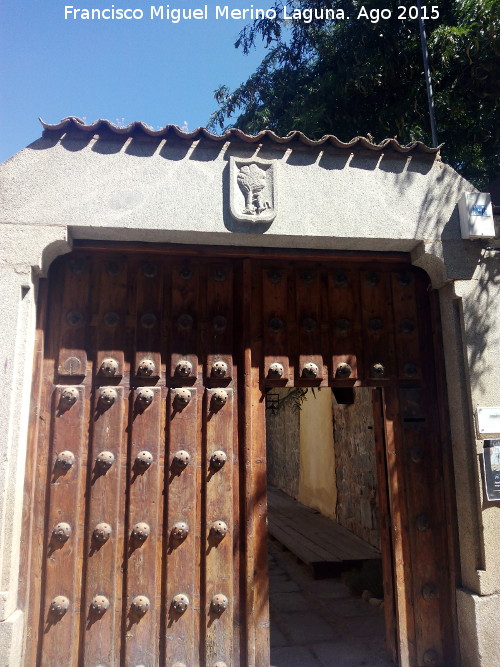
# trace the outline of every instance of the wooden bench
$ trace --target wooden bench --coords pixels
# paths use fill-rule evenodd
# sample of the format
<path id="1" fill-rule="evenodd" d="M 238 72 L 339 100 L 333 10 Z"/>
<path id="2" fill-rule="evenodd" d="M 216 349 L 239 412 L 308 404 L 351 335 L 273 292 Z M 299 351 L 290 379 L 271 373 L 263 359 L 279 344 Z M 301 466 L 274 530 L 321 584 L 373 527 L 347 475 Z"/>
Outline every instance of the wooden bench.
<path id="1" fill-rule="evenodd" d="M 357 565 L 362 565 L 360 561 L 381 559 L 381 552 L 336 522 L 322 515 L 317 511 L 302 504 L 275 487 L 268 487 L 268 529 L 270 536 L 276 539 L 301 561 L 313 568 L 314 577 L 338 576 L 342 571 Z"/>

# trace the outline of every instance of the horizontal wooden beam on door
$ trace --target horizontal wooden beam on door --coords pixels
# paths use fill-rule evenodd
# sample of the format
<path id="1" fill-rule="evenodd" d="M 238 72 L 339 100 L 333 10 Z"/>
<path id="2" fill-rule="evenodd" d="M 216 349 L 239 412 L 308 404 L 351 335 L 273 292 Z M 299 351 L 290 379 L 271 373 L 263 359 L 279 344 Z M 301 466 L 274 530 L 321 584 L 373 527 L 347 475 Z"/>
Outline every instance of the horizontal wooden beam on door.
<path id="1" fill-rule="evenodd" d="M 408 267 L 411 263 L 410 254 L 403 252 L 384 252 L 340 250 L 326 250 L 306 248 L 275 248 L 180 244 L 101 241 L 94 241 L 82 239 L 76 239 L 73 243 L 74 250 L 104 251 L 109 252 L 128 252 L 154 254 L 163 254 L 180 256 L 215 258 L 219 257 L 259 259 L 291 259 L 309 261 L 346 261 L 358 264 L 366 262 L 372 262 L 378 265 L 385 263 L 398 264 Z"/>

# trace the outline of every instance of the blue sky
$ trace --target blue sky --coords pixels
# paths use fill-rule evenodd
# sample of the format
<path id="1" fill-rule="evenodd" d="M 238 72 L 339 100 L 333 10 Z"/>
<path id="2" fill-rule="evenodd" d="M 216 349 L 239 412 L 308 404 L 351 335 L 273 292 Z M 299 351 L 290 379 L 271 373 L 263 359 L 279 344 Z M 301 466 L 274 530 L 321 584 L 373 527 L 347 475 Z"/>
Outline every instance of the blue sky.
<path id="1" fill-rule="evenodd" d="M 263 47 L 247 56 L 233 46 L 240 29 L 249 21 L 231 19 L 218 21 L 213 18 L 216 1 L 208 0 L 209 19 L 185 21 L 175 24 L 166 20 L 149 20 L 149 6 L 162 4 L 151 0 L 123 1 L 113 0 L 0 0 L 0 161 L 5 160 L 40 136 L 41 128 L 37 117 L 53 124 L 70 115 L 85 117 L 89 123 L 99 117 L 126 123 L 139 119 L 157 128 L 171 122 L 182 126 L 186 121 L 189 129 L 206 124 L 211 113 L 216 107 L 212 92 L 222 83 L 234 88 L 256 69 L 264 53 Z M 138 8 L 144 11 L 144 20 L 84 21 L 64 18 L 65 5 L 82 8 L 109 8 L 113 5 L 117 8 Z M 171 0 L 170 7 L 203 7 L 205 3 L 188 0 Z M 243 0 L 226 0 L 230 7 L 239 8 L 251 6 Z M 255 3 L 259 7 L 270 7 L 270 1 Z"/>

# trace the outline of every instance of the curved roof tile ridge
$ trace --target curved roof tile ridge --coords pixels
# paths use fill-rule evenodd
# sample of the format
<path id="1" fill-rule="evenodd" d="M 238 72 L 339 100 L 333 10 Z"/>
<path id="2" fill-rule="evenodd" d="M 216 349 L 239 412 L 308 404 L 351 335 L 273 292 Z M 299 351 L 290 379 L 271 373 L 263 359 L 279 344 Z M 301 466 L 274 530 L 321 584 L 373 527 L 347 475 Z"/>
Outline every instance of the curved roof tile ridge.
<path id="1" fill-rule="evenodd" d="M 164 138 L 172 134 L 181 139 L 190 140 L 196 140 L 202 138 L 216 142 L 224 142 L 236 139 L 248 143 L 257 143 L 266 138 L 277 144 L 285 144 L 296 141 L 310 147 L 317 147 L 328 144 L 339 149 L 346 149 L 361 148 L 375 152 L 390 150 L 400 153 L 438 154 L 443 143 L 436 147 L 430 147 L 419 141 L 415 141 L 407 145 L 402 145 L 394 138 L 387 138 L 376 144 L 365 137 L 357 136 L 347 142 L 343 142 L 334 135 L 328 133 L 317 140 L 308 138 L 305 134 L 297 130 L 291 131 L 283 137 L 278 135 L 270 129 L 265 129 L 254 135 L 248 134 L 237 128 L 230 128 L 220 135 L 213 133 L 205 127 L 198 127 L 190 132 L 186 132 L 177 125 L 168 124 L 157 130 L 140 121 L 134 121 L 125 126 L 119 126 L 105 119 L 98 119 L 88 125 L 84 120 L 74 116 L 70 116 L 63 119 L 58 124 L 50 124 L 39 118 L 40 123 L 46 131 L 62 131 L 74 128 L 84 132 L 97 133 L 104 129 L 119 135 L 131 136 L 138 131 L 152 137 Z"/>

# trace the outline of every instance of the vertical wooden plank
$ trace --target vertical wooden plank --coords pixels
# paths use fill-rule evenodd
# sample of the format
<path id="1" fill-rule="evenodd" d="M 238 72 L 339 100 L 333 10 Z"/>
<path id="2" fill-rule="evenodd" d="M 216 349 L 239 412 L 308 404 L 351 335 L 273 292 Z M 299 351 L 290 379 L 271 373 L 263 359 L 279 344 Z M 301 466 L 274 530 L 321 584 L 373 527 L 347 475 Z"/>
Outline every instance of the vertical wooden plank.
<path id="1" fill-rule="evenodd" d="M 208 265 L 206 306 L 207 336 L 207 348 L 205 378 L 212 384 L 223 385 L 233 377 L 233 277 L 232 267 L 229 263 Z M 228 365 L 226 370 L 222 364 Z"/>
<path id="2" fill-rule="evenodd" d="M 133 271 L 135 286 L 137 294 L 136 337 L 132 373 L 138 383 L 143 383 L 147 380 L 155 381 L 160 377 L 162 365 L 161 350 L 162 343 L 161 336 L 161 320 L 163 297 L 163 265 L 156 257 L 146 261 L 142 260 L 137 263 Z"/>
<path id="3" fill-rule="evenodd" d="M 81 556 L 80 549 L 81 535 L 79 521 L 79 509 L 83 501 L 83 482 L 85 467 L 82 463 L 84 452 L 84 419 L 85 415 L 84 388 L 59 386 L 54 390 L 52 412 L 53 432 L 51 453 L 50 492 L 45 537 L 46 541 L 45 586 L 45 601 L 42 611 L 44 623 L 40 666 L 77 665 L 79 645 L 78 624 L 80 613 Z M 60 596 L 66 598 L 69 605 L 66 612 L 61 615 L 64 603 Z"/>
<path id="4" fill-rule="evenodd" d="M 267 552 L 266 448 L 265 429 L 265 403 L 263 399 L 263 388 L 260 384 L 260 371 L 263 353 L 260 333 L 265 325 L 259 315 L 262 311 L 262 294 L 266 295 L 267 288 L 263 291 L 262 283 L 263 277 L 257 266 L 253 273 L 251 260 L 243 260 L 243 323 L 244 339 L 243 364 L 244 382 L 241 393 L 243 400 L 242 408 L 244 413 L 243 430 L 243 460 L 245 505 L 246 599 L 246 653 L 248 667 L 258 667 L 269 664 L 269 602 Z"/>
<path id="5" fill-rule="evenodd" d="M 242 426 L 242 458 L 241 462 L 242 478 L 242 485 L 244 500 L 244 521 L 243 525 L 245 562 L 244 563 L 244 603 L 246 663 L 247 667 L 256 667 L 256 629 L 255 625 L 256 611 L 254 604 L 255 542 L 254 500 L 253 495 L 252 472 L 252 444 L 255 432 L 252 405 L 252 309 L 259 301 L 254 302 L 252 291 L 253 284 L 252 277 L 252 265 L 250 260 L 243 260 L 242 287 L 242 299 L 243 350 L 242 354 L 243 380 L 239 386 L 240 409 L 243 413 Z M 262 302 L 264 311 L 263 319 L 269 316 L 263 294 Z M 265 348 L 267 352 L 266 328 L 264 329 Z M 268 361 L 266 356 L 264 372 L 267 376 L 267 367 Z M 263 275 L 262 283 L 267 285 Z M 283 356 L 280 364 L 287 359 Z"/>
<path id="6" fill-rule="evenodd" d="M 129 355 L 125 363 L 125 351 L 129 321 L 128 308 L 135 301 L 128 298 L 128 256 L 104 253 L 95 258 L 95 285 L 91 293 L 93 314 L 92 319 L 92 355 L 95 360 L 93 399 L 90 430 L 89 461 L 87 480 L 86 537 L 84 558 L 83 613 L 81 630 L 82 644 L 82 660 L 89 664 L 119 661 L 123 584 L 123 568 L 118 565 L 123 556 L 124 503 L 126 455 L 125 417 L 128 405 L 128 389 L 117 384 L 129 376 Z M 102 531 L 107 525 L 111 532 L 107 539 L 101 539 Z M 106 469 L 106 460 L 110 456 L 111 466 Z"/>
<path id="7" fill-rule="evenodd" d="M 43 558 L 43 545 L 45 534 L 42 512 L 33 511 L 35 507 L 44 507 L 45 488 L 48 460 L 46 455 L 41 459 L 42 467 L 41 471 L 38 462 L 38 442 L 40 442 L 40 453 L 50 451 L 48 446 L 44 449 L 42 443 L 46 442 L 49 419 L 46 407 L 48 384 L 44 379 L 44 369 L 47 363 L 44 359 L 46 316 L 47 318 L 48 280 L 40 278 L 37 309 L 37 326 L 35 334 L 32 390 L 30 400 L 30 414 L 22 522 L 19 603 L 25 611 L 25 622 L 26 626 L 24 639 L 23 654 L 26 664 L 36 664 L 36 648 L 38 644 L 38 631 L 41 594 L 41 577 Z"/>
<path id="8" fill-rule="evenodd" d="M 429 431 L 429 416 L 423 402 L 423 386 L 417 381 L 421 376 L 421 365 L 417 319 L 417 306 L 415 296 L 415 274 L 409 270 L 391 274 L 392 301 L 395 323 L 397 374 L 400 378 L 411 379 L 412 385 L 405 384 L 399 388 L 399 399 L 403 430 L 403 445 L 400 456 L 404 459 L 405 484 L 409 523 L 408 539 L 410 543 L 413 562 L 412 575 L 416 640 L 416 657 L 418 664 L 425 664 L 424 652 L 430 648 L 442 656 L 441 633 L 437 596 L 436 566 L 439 556 L 436 536 L 429 528 L 432 515 L 433 523 L 441 511 L 434 504 L 435 490 L 432 483 L 439 484 L 432 466 L 429 449 L 429 438 L 433 439 L 434 434 Z"/>
<path id="9" fill-rule="evenodd" d="M 233 514 L 234 500 L 238 495 L 233 488 L 237 442 L 234 420 L 232 384 L 234 380 L 233 353 L 234 299 L 232 262 L 219 262 L 206 265 L 206 277 L 203 282 L 207 292 L 201 299 L 205 335 L 203 349 L 206 367 L 205 376 L 209 389 L 206 395 L 203 414 L 204 444 L 202 474 L 200 481 L 202 486 L 201 539 L 201 572 L 204 590 L 202 594 L 202 661 L 212 665 L 217 656 L 228 664 L 232 664 L 239 638 L 235 630 L 234 619 L 238 618 L 239 591 L 235 583 L 233 567 L 235 550 L 233 546 L 239 535 Z M 216 450 L 225 451 L 227 462 L 220 471 L 210 465 L 210 456 Z M 213 396 L 217 388 L 227 391 L 229 397 L 227 404 L 214 411 Z M 218 594 L 224 594 L 229 604 L 227 609 L 218 613 L 211 608 L 211 599 Z M 217 521 L 223 521 L 228 529 L 228 534 L 220 540 L 210 528 Z"/>
<path id="10" fill-rule="evenodd" d="M 392 301 L 395 325 L 397 373 L 401 378 L 413 378 L 412 386 L 405 385 L 398 388 L 403 440 L 400 455 L 403 460 L 403 465 L 409 526 L 408 535 L 412 556 L 412 574 L 413 604 L 415 619 L 416 659 L 419 664 L 425 664 L 425 644 L 429 641 L 434 649 L 441 655 L 441 630 L 436 611 L 436 601 L 430 598 L 425 587 L 432 586 L 437 590 L 437 584 L 434 570 L 437 556 L 435 538 L 424 524 L 430 524 L 431 515 L 435 518 L 439 511 L 432 501 L 434 490 L 429 483 L 435 472 L 431 471 L 432 465 L 429 459 L 428 442 L 434 436 L 429 431 L 429 418 L 423 402 L 423 387 L 414 381 L 420 376 L 419 341 L 415 293 L 415 273 L 408 271 L 391 274 Z"/>
<path id="11" fill-rule="evenodd" d="M 198 374 L 198 328 L 199 324 L 198 297 L 198 280 L 199 266 L 192 261 L 186 260 L 181 263 L 177 263 L 172 266 L 171 281 L 171 341 L 170 376 L 179 378 L 184 384 L 187 378 L 194 381 Z M 189 362 L 193 368 L 189 375 L 180 373 L 177 367 L 179 362 Z"/>
<path id="12" fill-rule="evenodd" d="M 60 341 L 58 353 L 57 372 L 60 377 L 74 377 L 79 378 L 85 376 L 87 372 L 87 355 L 86 351 L 89 319 L 89 305 L 88 294 L 90 283 L 89 277 L 91 268 L 91 260 L 87 255 L 77 254 L 64 262 L 60 268 L 63 291 L 60 325 Z"/>
<path id="13" fill-rule="evenodd" d="M 270 658 L 270 640 L 268 559 L 267 526 L 267 495 L 265 421 L 265 404 L 263 400 L 263 392 L 257 383 L 258 377 L 258 369 L 254 368 L 253 374 L 254 384 L 252 395 L 252 407 L 256 418 L 255 439 L 253 445 L 253 473 L 254 507 L 254 542 L 255 558 L 254 587 L 253 591 L 255 611 L 255 629 L 256 641 L 255 666 L 269 664 Z"/>
<path id="14" fill-rule="evenodd" d="M 94 374 L 100 382 L 106 382 L 106 378 L 111 377 L 118 379 L 124 374 L 124 331 L 127 324 L 127 301 L 125 297 L 127 290 L 127 257 L 111 255 L 99 258 L 96 262 L 96 268 L 98 284 L 92 295 L 94 303 L 93 308 L 95 314 L 92 318 L 92 325 L 98 328 L 98 339 Z M 115 370 L 102 362 L 108 359 L 114 359 L 117 365 Z"/>
<path id="15" fill-rule="evenodd" d="M 299 350 L 299 363 L 296 369 L 295 384 L 306 384 L 312 386 L 326 385 L 328 376 L 327 366 L 324 362 L 322 354 L 321 327 L 321 308 L 320 274 L 318 269 L 311 266 L 305 265 L 295 270 L 296 302 L 296 310 Z M 311 363 L 318 369 L 311 373 Z"/>
<path id="16" fill-rule="evenodd" d="M 362 360 L 361 314 L 360 310 L 359 271 L 340 268 L 328 272 L 329 313 L 331 349 L 331 378 L 337 380 L 355 380 L 364 378 Z M 349 375 L 345 369 L 344 363 L 351 368 Z"/>
<path id="17" fill-rule="evenodd" d="M 261 380 L 259 371 L 262 365 L 262 340 L 261 335 L 263 323 L 262 318 L 257 316 L 262 312 L 260 297 L 262 293 L 261 273 L 255 268 L 252 283 L 252 322 L 251 337 L 252 347 L 251 404 L 244 407 L 252 411 L 253 432 L 252 449 L 252 464 L 254 527 L 255 570 L 254 575 L 254 597 L 256 632 L 256 643 L 255 666 L 270 664 L 269 607 L 268 553 L 267 516 L 267 462 L 266 443 L 264 385 Z M 289 362 L 292 372 L 294 367 Z"/>
<path id="18" fill-rule="evenodd" d="M 415 620 L 413 611 L 412 556 L 409 541 L 409 520 L 407 512 L 404 467 L 405 463 L 403 439 L 400 418 L 400 411 L 396 387 L 392 383 L 383 389 L 384 419 L 386 450 L 386 459 L 388 480 L 392 538 L 395 602 L 398 631 L 398 655 L 400 667 L 411 667 L 416 664 Z"/>
<path id="19" fill-rule="evenodd" d="M 442 568 L 442 545 L 441 536 L 443 529 L 441 508 L 436 504 L 436 490 L 441 488 L 440 472 L 435 465 L 435 456 L 431 450 L 437 446 L 434 430 L 437 425 L 430 420 L 422 398 L 425 391 L 422 387 L 400 387 L 399 392 L 403 426 L 404 448 L 402 452 L 404 463 L 409 525 L 408 540 L 412 555 L 412 576 L 416 639 L 416 658 L 418 664 L 426 664 L 425 653 L 429 650 L 435 651 L 438 656 L 442 656 L 442 634 L 439 596 L 443 594 L 441 578 L 446 575 Z"/>
<path id="20" fill-rule="evenodd" d="M 197 445 L 199 436 L 197 401 L 197 388 L 171 389 L 169 394 L 167 418 L 169 435 L 168 482 L 166 524 L 164 538 L 167 542 L 166 558 L 165 615 L 166 621 L 165 664 L 170 665 L 179 662 L 189 665 L 199 664 L 199 631 L 200 609 L 199 572 L 197 565 L 197 555 L 199 548 L 199 529 L 196 523 L 198 490 L 197 483 L 197 468 L 200 464 Z M 177 524 L 187 524 L 188 534 L 184 537 L 176 538 L 176 533 L 180 528 Z M 178 596 L 185 596 L 187 600 L 187 608 L 183 609 L 184 600 Z M 188 454 L 186 467 L 179 464 L 186 460 L 184 453 Z M 182 402 L 189 399 L 187 405 Z"/>
<path id="21" fill-rule="evenodd" d="M 202 547 L 205 554 L 205 610 L 203 616 L 205 624 L 205 663 L 210 665 L 218 661 L 230 664 L 233 658 L 233 611 L 235 603 L 233 596 L 233 571 L 232 567 L 234 543 L 233 491 L 232 487 L 233 471 L 233 390 L 229 388 L 223 390 L 210 388 L 207 392 L 207 408 L 205 412 L 205 421 L 207 452 L 205 500 L 206 508 Z M 223 451 L 228 459 L 221 469 L 209 460 L 215 451 Z M 219 403 L 226 395 L 225 404 Z"/>
<path id="22" fill-rule="evenodd" d="M 419 325 L 419 358 L 423 382 L 409 384 L 404 382 L 399 389 L 406 450 L 409 454 L 406 467 L 406 480 L 409 515 L 411 519 L 410 543 L 416 562 L 413 572 L 413 579 L 417 636 L 417 660 L 424 665 L 432 659 L 443 664 L 452 664 L 456 652 L 450 639 L 454 632 L 451 611 L 452 565 L 448 548 L 446 512 L 446 497 L 444 492 L 443 447 L 437 405 L 434 365 L 433 338 L 426 281 L 415 271 L 417 310 L 421 315 Z"/>
<path id="23" fill-rule="evenodd" d="M 161 576 L 160 565 L 158 561 L 159 525 L 162 516 L 159 459 L 161 448 L 161 436 L 162 392 L 160 387 L 140 387 L 132 394 L 133 400 L 130 428 L 131 436 L 130 457 L 128 469 L 128 534 L 125 541 L 127 567 L 126 576 L 126 609 L 124 647 L 125 665 L 133 667 L 139 664 L 148 665 L 157 664 L 160 632 L 159 623 L 160 608 L 157 593 Z"/>
<path id="24" fill-rule="evenodd" d="M 394 377 L 395 371 L 394 332 L 390 276 L 388 272 L 378 269 L 361 271 L 362 324 L 363 330 L 364 358 L 367 378 L 380 379 Z"/>
<path id="25" fill-rule="evenodd" d="M 124 428 L 125 397 L 123 387 L 102 386 L 94 389 L 92 421 L 92 440 L 89 453 L 89 470 L 87 492 L 88 504 L 86 520 L 86 538 L 84 598 L 82 628 L 84 664 L 113 664 L 119 662 L 120 631 L 122 599 L 122 570 L 119 565 L 123 551 L 123 481 L 125 461 Z"/>
<path id="26" fill-rule="evenodd" d="M 127 468 L 127 500 L 125 540 L 126 580 L 124 615 L 122 623 L 123 641 L 121 649 L 122 660 L 125 665 L 152 665 L 158 663 L 160 643 L 163 495 L 164 448 L 161 428 L 164 414 L 162 388 L 154 386 L 162 374 L 162 353 L 166 351 L 167 318 L 164 318 L 164 263 L 156 256 L 148 256 L 135 262 L 131 268 L 135 284 L 136 307 L 133 316 L 135 323 L 135 344 L 131 374 L 134 389 L 131 393 L 129 424 L 129 458 Z"/>
<path id="27" fill-rule="evenodd" d="M 417 306 L 415 292 L 415 274 L 411 271 L 391 272 L 393 313 L 394 311 L 397 374 L 400 379 L 421 379 L 421 363 L 419 351 L 419 340 Z"/>
<path id="28" fill-rule="evenodd" d="M 382 398 L 380 389 L 374 389 L 372 393 L 372 399 L 374 423 L 374 438 L 376 458 L 377 480 L 377 501 L 379 521 L 383 575 L 386 646 L 388 658 L 397 664 L 398 655 L 397 648 L 397 637 L 394 595 L 393 553 L 391 534 L 391 521 L 386 460 L 386 446 L 385 442 Z"/>
<path id="29" fill-rule="evenodd" d="M 264 377 L 269 384 L 283 386 L 290 380 L 289 345 L 290 309 L 288 287 L 288 271 L 280 265 L 264 265 L 262 272 L 262 305 L 263 311 L 262 320 L 264 340 L 264 366 L 263 371 Z M 282 377 L 269 368 L 273 364 L 280 364 L 283 368 Z M 251 298 L 251 286 L 244 284 L 244 298 Z M 257 310 L 251 314 L 257 317 Z M 251 327 L 251 319 L 247 324 Z M 253 308 L 250 303 L 247 308 Z M 246 290 L 250 290 L 247 297 Z M 259 302 L 258 307 L 262 307 Z"/>
<path id="30" fill-rule="evenodd" d="M 236 667 L 246 665 L 245 587 L 245 512 L 243 486 L 242 450 L 243 440 L 241 436 L 241 419 L 243 415 L 240 402 L 241 398 L 240 385 L 243 381 L 243 359 L 241 339 L 243 303 L 242 294 L 243 277 L 241 260 L 231 260 L 233 271 L 233 278 L 234 310 L 233 320 L 235 328 L 234 336 L 239 342 L 233 346 L 233 379 L 232 383 L 233 391 L 233 445 L 232 478 L 233 498 L 233 533 L 232 537 L 233 547 L 232 559 L 233 575 L 233 651 L 232 664 Z"/>

